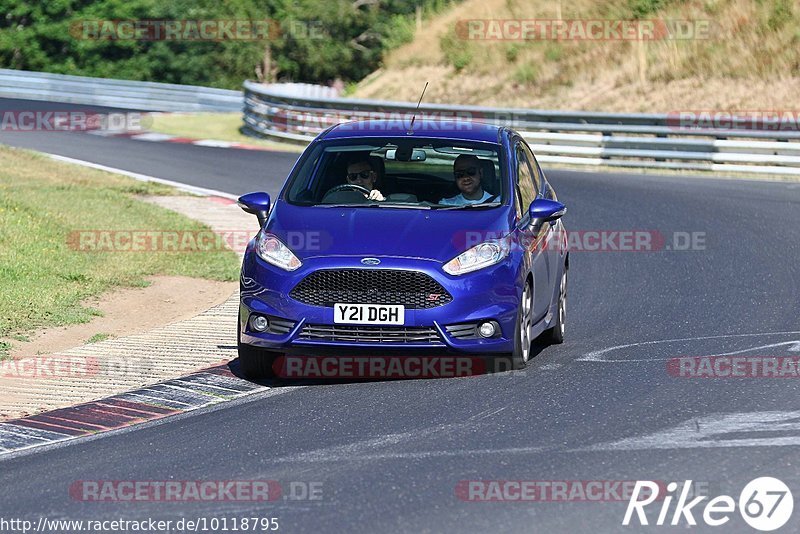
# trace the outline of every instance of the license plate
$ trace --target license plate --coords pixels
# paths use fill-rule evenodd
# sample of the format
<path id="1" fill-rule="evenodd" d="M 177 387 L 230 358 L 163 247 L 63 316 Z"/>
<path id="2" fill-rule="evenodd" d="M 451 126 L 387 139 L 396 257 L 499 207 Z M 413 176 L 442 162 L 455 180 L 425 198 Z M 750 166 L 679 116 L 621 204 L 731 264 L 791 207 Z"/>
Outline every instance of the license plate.
<path id="1" fill-rule="evenodd" d="M 334 323 L 341 324 L 379 324 L 400 325 L 404 324 L 404 305 L 384 305 L 354 304 L 336 303 L 334 306 Z"/>

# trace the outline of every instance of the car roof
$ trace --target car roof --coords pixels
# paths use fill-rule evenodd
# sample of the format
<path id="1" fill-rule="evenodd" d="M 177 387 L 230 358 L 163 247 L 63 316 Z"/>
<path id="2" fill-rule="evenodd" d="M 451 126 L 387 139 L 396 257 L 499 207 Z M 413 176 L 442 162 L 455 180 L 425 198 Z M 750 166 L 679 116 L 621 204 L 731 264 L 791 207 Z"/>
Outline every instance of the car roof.
<path id="1" fill-rule="evenodd" d="M 499 134 L 501 126 L 463 120 L 449 120 L 435 119 L 420 116 L 416 118 L 413 128 L 413 133 L 409 131 L 410 120 L 368 120 L 347 122 L 336 125 L 320 135 L 319 140 L 346 139 L 367 137 L 374 138 L 402 138 L 407 139 L 416 137 L 473 141 L 480 142 L 499 143 Z"/>

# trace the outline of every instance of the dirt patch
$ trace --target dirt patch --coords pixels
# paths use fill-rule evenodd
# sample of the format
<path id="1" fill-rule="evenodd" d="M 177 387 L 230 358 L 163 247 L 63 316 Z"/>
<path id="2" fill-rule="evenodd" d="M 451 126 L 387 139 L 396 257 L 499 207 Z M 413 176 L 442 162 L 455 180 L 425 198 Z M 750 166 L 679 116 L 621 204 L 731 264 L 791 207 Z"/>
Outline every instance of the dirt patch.
<path id="1" fill-rule="evenodd" d="M 144 288 L 128 288 L 115 290 L 84 302 L 86 306 L 98 309 L 104 314 L 87 323 L 46 329 L 30 336 L 30 341 L 8 340 L 12 345 L 11 358 L 22 358 L 42 354 L 51 354 L 86 344 L 90 339 L 101 340 L 107 335 L 118 337 L 139 333 L 177 321 L 193 317 L 206 310 L 225 301 L 237 288 L 237 282 L 224 282 L 178 276 L 156 276 L 148 278 L 150 285 Z"/>

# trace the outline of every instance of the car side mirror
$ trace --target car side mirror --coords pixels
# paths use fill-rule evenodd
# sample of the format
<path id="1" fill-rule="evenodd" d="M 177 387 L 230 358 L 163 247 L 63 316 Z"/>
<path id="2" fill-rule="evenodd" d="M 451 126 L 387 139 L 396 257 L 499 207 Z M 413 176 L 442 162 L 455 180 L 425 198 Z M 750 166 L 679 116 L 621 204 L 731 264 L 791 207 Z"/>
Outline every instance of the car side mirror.
<path id="1" fill-rule="evenodd" d="M 260 227 L 263 227 L 269 213 L 271 201 L 269 194 L 262 192 L 253 192 L 239 197 L 238 204 L 241 209 L 247 213 L 253 214 L 257 216 Z"/>
<path id="2" fill-rule="evenodd" d="M 528 212 L 532 222 L 538 221 L 543 222 L 549 222 L 554 221 L 566 214 L 567 208 L 562 203 L 544 198 L 537 198 L 530 204 Z"/>

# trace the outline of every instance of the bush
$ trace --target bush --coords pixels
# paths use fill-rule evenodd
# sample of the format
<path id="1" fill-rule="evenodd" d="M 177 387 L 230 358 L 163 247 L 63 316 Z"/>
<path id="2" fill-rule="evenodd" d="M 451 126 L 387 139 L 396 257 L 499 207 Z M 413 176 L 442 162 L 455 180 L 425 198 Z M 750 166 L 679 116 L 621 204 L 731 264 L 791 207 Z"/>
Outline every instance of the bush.
<path id="1" fill-rule="evenodd" d="M 2 0 L 5 16 L 0 19 L 0 65 L 7 68 L 81 75 L 211 86 L 238 89 L 245 78 L 255 78 L 268 48 L 272 60 L 266 77 L 322 84 L 339 77 L 345 81 L 360 80 L 378 67 L 385 51 L 413 39 L 416 5 L 433 10 L 442 9 L 442 0 L 420 0 L 416 2 L 389 0 L 361 5 L 348 0 L 225 0 L 173 0 L 167 3 L 148 0 L 62 0 L 47 2 L 31 2 L 27 0 Z M 189 41 L 102 40 L 81 38 L 81 22 L 88 21 L 141 20 L 273 20 L 279 22 L 280 32 L 266 40 L 233 40 L 213 42 Z"/>
<path id="2" fill-rule="evenodd" d="M 534 64 L 526 63 L 517 67 L 513 74 L 513 79 L 520 84 L 525 85 L 533 84 L 536 80 L 538 76 L 537 70 Z"/>
<path id="3" fill-rule="evenodd" d="M 513 43 L 507 47 L 505 53 L 507 61 L 512 63 L 516 61 L 518 57 L 520 51 L 519 46 L 515 43 Z"/>
<path id="4" fill-rule="evenodd" d="M 440 37 L 440 48 L 445 58 L 446 62 L 454 67 L 456 71 L 460 71 L 467 67 L 472 62 L 472 53 L 469 44 L 466 40 L 459 38 L 456 34 L 453 28 L 447 33 Z"/>
<path id="5" fill-rule="evenodd" d="M 769 17 L 767 23 L 768 28 L 773 31 L 778 30 L 793 20 L 792 6 L 789 0 L 776 0 L 773 6 Z"/>
<path id="6" fill-rule="evenodd" d="M 556 62 L 560 61 L 563 55 L 564 48 L 559 44 L 550 44 L 545 50 L 544 56 L 547 60 L 552 62 Z"/>

